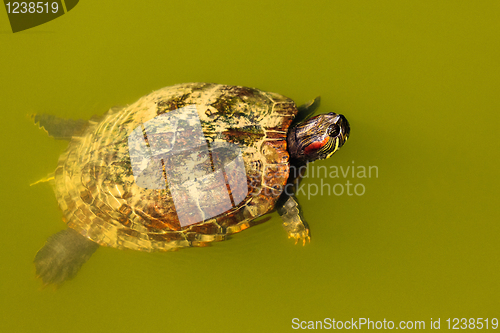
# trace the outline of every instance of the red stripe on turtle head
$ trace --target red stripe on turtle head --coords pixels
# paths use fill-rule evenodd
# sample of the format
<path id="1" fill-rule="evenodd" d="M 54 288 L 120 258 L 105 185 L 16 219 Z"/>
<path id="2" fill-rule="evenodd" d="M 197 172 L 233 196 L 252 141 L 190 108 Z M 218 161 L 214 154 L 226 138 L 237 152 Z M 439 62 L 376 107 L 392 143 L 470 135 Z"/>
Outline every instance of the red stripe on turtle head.
<path id="1" fill-rule="evenodd" d="M 318 159 L 324 159 L 329 157 L 345 143 L 349 135 L 350 129 L 349 123 L 343 115 L 332 113 L 318 115 L 298 124 L 290 130 L 287 139 L 289 153 L 293 159 L 311 162 Z"/>

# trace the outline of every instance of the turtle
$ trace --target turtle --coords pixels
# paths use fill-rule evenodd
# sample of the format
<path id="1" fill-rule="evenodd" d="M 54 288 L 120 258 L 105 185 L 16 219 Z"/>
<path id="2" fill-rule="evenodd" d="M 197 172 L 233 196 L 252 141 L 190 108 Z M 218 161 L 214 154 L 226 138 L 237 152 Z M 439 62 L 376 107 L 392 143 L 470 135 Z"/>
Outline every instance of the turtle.
<path id="1" fill-rule="evenodd" d="M 208 83 L 186 83 L 155 90 L 129 106 L 112 108 L 102 116 L 94 116 L 88 121 L 67 119 L 45 114 L 32 115 L 34 122 L 54 138 L 69 141 L 68 147 L 60 157 L 55 171 L 42 180 L 51 183 L 67 228 L 49 237 L 34 259 L 36 274 L 44 285 L 59 285 L 74 277 L 82 266 L 100 246 L 151 252 L 201 246 L 228 239 L 231 235 L 268 220 L 264 215 L 277 210 L 288 237 L 303 245 L 310 240 L 310 229 L 303 215 L 295 192 L 309 162 L 330 157 L 347 141 L 351 127 L 344 116 L 333 112 L 312 116 L 320 103 L 319 97 L 299 107 L 288 97 L 254 88 Z"/>

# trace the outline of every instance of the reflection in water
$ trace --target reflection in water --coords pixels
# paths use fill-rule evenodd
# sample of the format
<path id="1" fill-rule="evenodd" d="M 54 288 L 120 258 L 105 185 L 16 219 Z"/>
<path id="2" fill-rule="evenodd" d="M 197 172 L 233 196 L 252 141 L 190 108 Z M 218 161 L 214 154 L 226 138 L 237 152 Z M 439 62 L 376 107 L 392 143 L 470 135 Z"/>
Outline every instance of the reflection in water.
<path id="1" fill-rule="evenodd" d="M 134 178 L 137 185 L 146 189 L 167 189 L 171 192 L 181 226 L 185 226 L 202 221 L 223 213 L 238 205 L 248 194 L 246 175 L 244 163 L 240 147 L 236 144 L 225 142 L 208 142 L 203 132 L 197 110 L 195 105 L 190 105 L 179 109 L 159 115 L 134 129 L 128 138 L 128 144 Z"/>

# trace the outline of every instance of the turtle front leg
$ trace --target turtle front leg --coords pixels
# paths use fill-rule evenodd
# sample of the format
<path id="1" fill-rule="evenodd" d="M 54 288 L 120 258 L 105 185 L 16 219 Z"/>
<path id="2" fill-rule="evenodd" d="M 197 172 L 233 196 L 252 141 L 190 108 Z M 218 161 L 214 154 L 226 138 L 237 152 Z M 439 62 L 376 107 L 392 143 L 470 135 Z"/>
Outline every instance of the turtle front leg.
<path id="1" fill-rule="evenodd" d="M 293 195 L 281 199 L 284 203 L 278 206 L 277 209 L 283 221 L 283 226 L 287 233 L 289 238 L 295 238 L 295 244 L 297 244 L 301 238 L 305 246 L 306 241 L 310 241 L 310 231 L 307 223 L 302 216 L 300 207 L 297 198 Z"/>

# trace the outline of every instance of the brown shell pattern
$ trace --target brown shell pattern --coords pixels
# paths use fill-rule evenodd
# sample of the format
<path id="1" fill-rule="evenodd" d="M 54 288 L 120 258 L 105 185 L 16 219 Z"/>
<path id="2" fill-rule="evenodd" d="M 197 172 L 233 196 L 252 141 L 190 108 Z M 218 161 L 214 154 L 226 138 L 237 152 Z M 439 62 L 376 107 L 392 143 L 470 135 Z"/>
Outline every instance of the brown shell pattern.
<path id="1" fill-rule="evenodd" d="M 111 110 L 97 123 L 93 123 L 81 137 L 73 137 L 67 150 L 60 158 L 55 174 L 55 193 L 68 225 L 90 239 L 104 246 L 147 251 L 164 251 L 189 246 L 200 246 L 207 242 L 224 240 L 226 235 L 238 232 L 255 224 L 254 219 L 272 210 L 289 175 L 289 157 L 286 147 L 287 130 L 298 111 L 293 101 L 283 96 L 251 88 L 204 83 L 192 83 L 163 88 L 143 97 L 133 104 L 120 110 Z M 192 200 L 179 181 L 178 188 L 163 188 L 155 189 L 138 186 L 134 177 L 131 156 L 133 149 L 129 147 L 128 140 L 133 131 L 156 117 L 187 106 L 195 106 L 206 141 L 209 146 L 231 143 L 239 146 L 246 174 L 248 191 L 228 188 L 223 196 L 219 190 L 209 188 L 203 197 Z M 177 166 L 175 170 L 190 168 L 188 174 L 208 174 L 231 157 L 223 152 L 216 155 L 200 153 L 193 157 L 189 151 L 162 160 L 165 179 L 171 176 L 164 169 L 171 165 Z M 147 145 L 160 145 L 170 142 L 172 133 L 162 133 L 158 135 L 148 135 L 143 131 Z M 175 138 L 179 142 L 191 140 L 191 133 L 187 130 Z M 227 201 L 228 191 L 233 206 L 221 213 Z M 178 201 L 182 199 L 183 204 L 175 206 L 172 193 L 175 189 Z M 186 165 L 186 159 L 191 159 L 193 163 Z M 235 177 L 228 171 L 225 177 Z M 181 224 L 179 216 L 187 222 Z M 234 198 L 244 198 L 239 203 Z"/>

